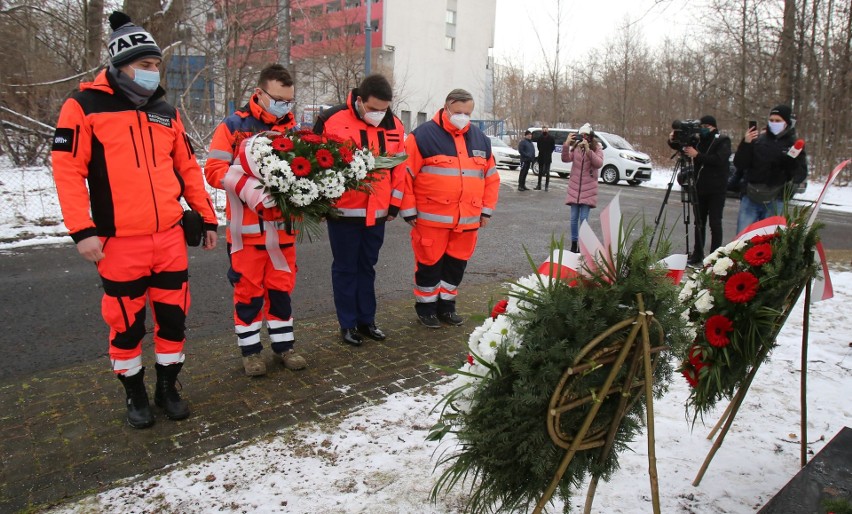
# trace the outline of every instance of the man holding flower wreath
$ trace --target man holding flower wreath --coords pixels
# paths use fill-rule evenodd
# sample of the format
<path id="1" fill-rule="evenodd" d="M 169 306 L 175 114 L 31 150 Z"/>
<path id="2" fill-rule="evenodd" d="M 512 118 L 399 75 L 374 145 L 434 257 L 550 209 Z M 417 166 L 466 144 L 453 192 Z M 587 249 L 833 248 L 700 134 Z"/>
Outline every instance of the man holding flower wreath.
<path id="1" fill-rule="evenodd" d="M 398 213 L 402 197 L 404 162 L 370 183 L 370 191 L 348 190 L 335 204 L 338 215 L 327 220 L 328 235 L 333 257 L 332 270 L 332 281 L 335 306 L 343 343 L 360 347 L 364 337 L 379 341 L 386 339 L 384 332 L 375 323 L 377 305 L 375 293 L 375 267 L 384 238 L 384 222 L 393 220 Z M 314 127 L 315 134 L 336 136 L 353 142 L 359 148 L 369 149 L 380 155 L 404 155 L 404 125 L 390 110 L 393 93 L 391 85 L 385 77 L 379 74 L 373 74 L 366 77 L 357 88 L 352 90 L 345 104 L 338 105 L 320 114 Z"/>
<path id="2" fill-rule="evenodd" d="M 260 331 L 265 318 L 272 349 L 288 370 L 300 370 L 306 368 L 306 360 L 294 351 L 293 321 L 290 295 L 296 283 L 296 266 L 295 235 L 272 200 L 270 195 L 260 188 L 258 179 L 245 173 L 239 165 L 239 151 L 241 142 L 252 135 L 267 131 L 284 132 L 296 126 L 291 112 L 294 101 L 294 82 L 287 69 L 279 64 L 272 64 L 262 69 L 256 88 L 248 103 L 224 119 L 214 132 L 205 168 L 206 179 L 209 184 L 227 192 L 226 212 L 228 221 L 227 239 L 230 264 L 227 276 L 234 288 L 234 324 L 246 376 L 266 375 L 266 364 L 261 355 Z M 271 237 L 286 259 L 286 265 L 282 266 L 272 259 L 267 246 Z"/>

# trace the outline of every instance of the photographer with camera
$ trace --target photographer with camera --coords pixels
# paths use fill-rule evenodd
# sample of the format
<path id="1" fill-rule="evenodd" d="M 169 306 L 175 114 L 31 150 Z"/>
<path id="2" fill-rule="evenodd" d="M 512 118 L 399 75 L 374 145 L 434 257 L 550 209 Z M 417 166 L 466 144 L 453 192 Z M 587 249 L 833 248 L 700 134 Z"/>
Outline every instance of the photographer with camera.
<path id="1" fill-rule="evenodd" d="M 719 133 L 715 116 L 705 115 L 697 121 L 674 122 L 673 126 L 675 130 L 670 134 L 669 145 L 680 152 L 682 156 L 691 160 L 693 166 L 681 170 L 677 178 L 678 182 L 686 191 L 683 201 L 692 203 L 695 217 L 695 240 L 694 249 L 687 261 L 689 265 L 701 265 L 704 258 L 705 234 L 708 218 L 711 237 L 711 251 L 722 245 L 722 219 L 725 202 L 731 150 L 731 142 L 729 137 Z"/>
<path id="2" fill-rule="evenodd" d="M 578 252 L 578 241 L 579 225 L 588 218 L 590 209 L 596 207 L 598 188 L 598 177 L 603 161 L 603 151 L 599 143 L 595 140 L 593 130 L 587 122 L 579 130 L 577 134 L 571 134 L 562 148 L 561 158 L 563 162 L 571 162 L 572 166 L 568 184 L 568 191 L 565 204 L 570 206 L 571 252 Z"/>
<path id="3" fill-rule="evenodd" d="M 808 172 L 804 141 L 797 138 L 795 127 L 795 118 L 790 107 L 786 105 L 778 105 L 771 110 L 768 119 L 768 130 L 759 134 L 756 126 L 751 127 L 746 133 L 735 154 L 734 163 L 737 168 L 744 170 L 744 183 L 737 224 L 738 233 L 754 222 L 782 213 L 784 201 L 792 196 L 794 185 L 803 182 L 807 177 Z"/>

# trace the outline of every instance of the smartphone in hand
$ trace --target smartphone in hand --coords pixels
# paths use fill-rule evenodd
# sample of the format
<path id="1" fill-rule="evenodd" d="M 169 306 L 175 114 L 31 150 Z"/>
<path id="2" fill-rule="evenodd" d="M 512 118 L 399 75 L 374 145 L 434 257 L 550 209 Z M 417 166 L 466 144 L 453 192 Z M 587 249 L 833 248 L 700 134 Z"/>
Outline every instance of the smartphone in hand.
<path id="1" fill-rule="evenodd" d="M 757 129 L 757 121 L 755 120 L 750 120 L 748 123 L 748 130 Z"/>

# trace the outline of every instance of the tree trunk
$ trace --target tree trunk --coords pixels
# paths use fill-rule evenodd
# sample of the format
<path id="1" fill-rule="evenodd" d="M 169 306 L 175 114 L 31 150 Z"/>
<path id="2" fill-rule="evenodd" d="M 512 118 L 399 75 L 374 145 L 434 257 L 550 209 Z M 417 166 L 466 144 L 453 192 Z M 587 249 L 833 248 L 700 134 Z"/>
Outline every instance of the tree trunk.
<path id="1" fill-rule="evenodd" d="M 779 95 L 783 102 L 788 104 L 792 104 L 794 88 L 793 84 L 795 60 L 795 40 L 796 18 L 796 9 L 795 0 L 784 0 L 784 7 L 783 26 L 781 31 L 779 57 L 780 85 Z"/>
<path id="2" fill-rule="evenodd" d="M 84 7 L 86 30 L 86 46 L 83 70 L 90 70 L 96 67 L 101 61 L 101 53 L 103 49 L 103 33 L 104 11 L 104 4 L 103 0 L 90 0 Z"/>

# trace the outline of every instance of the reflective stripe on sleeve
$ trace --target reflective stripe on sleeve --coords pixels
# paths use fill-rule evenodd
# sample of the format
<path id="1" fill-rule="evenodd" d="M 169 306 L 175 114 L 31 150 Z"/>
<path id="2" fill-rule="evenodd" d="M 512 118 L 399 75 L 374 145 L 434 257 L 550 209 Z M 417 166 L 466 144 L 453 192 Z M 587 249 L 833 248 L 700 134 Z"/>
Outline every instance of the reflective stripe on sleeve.
<path id="1" fill-rule="evenodd" d="M 441 215 L 432 213 L 418 212 L 417 215 L 419 219 L 422 219 L 435 222 L 447 224 L 452 224 L 454 220 L 453 216 Z"/>
<path id="2" fill-rule="evenodd" d="M 232 153 L 222 150 L 214 150 L 209 150 L 207 157 L 209 159 L 216 159 L 231 163 L 234 157 Z"/>
<path id="3" fill-rule="evenodd" d="M 458 169 L 441 167 L 435 166 L 422 166 L 420 172 L 423 173 L 436 175 L 449 176 L 458 176 L 459 174 Z"/>
<path id="4" fill-rule="evenodd" d="M 485 174 L 485 177 L 489 177 L 497 173 L 497 171 L 496 167 L 491 167 L 493 168 L 489 168 Z"/>

